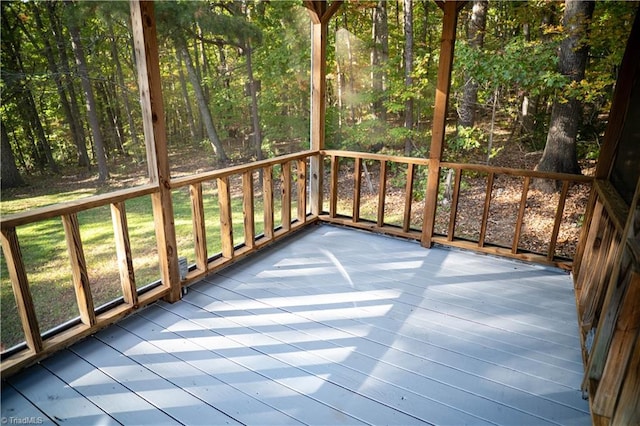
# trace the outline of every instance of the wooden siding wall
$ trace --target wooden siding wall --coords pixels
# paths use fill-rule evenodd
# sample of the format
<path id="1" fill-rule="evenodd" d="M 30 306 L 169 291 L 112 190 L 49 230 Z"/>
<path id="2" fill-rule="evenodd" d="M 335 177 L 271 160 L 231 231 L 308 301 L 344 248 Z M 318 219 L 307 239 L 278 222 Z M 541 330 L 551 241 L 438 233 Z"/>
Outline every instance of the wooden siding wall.
<path id="1" fill-rule="evenodd" d="M 640 179 L 628 176 L 626 184 L 635 185 L 635 192 L 630 204 L 621 197 L 610 180 L 621 143 L 627 146 L 640 143 L 638 134 L 631 132 L 631 139 L 622 140 L 627 119 L 632 108 L 640 108 L 640 99 L 632 99 L 633 87 L 640 84 L 640 16 L 637 12 L 620 70 L 604 140 L 585 222 L 574 265 L 574 279 L 585 369 L 583 389 L 589 398 L 594 425 L 640 425 Z M 624 158 L 637 166 L 640 159 Z"/>
<path id="2" fill-rule="evenodd" d="M 586 243 L 579 271 L 574 271 L 578 313 L 585 367 L 583 390 L 589 394 L 594 425 L 623 425 L 640 424 L 640 207 L 637 202 L 640 191 L 640 185 L 636 191 L 634 204 L 625 221 L 620 223 L 629 209 L 621 208 L 615 194 L 610 191 L 605 182 L 598 181 L 595 186 L 594 206 L 589 229 L 584 235 Z"/>

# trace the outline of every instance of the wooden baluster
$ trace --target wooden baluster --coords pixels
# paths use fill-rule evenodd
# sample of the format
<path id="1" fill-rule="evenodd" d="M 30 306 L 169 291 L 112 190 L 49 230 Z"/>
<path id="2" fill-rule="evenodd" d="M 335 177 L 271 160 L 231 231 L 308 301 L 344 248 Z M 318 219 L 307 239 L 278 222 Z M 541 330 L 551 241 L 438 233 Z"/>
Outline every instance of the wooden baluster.
<path id="1" fill-rule="evenodd" d="M 62 222 L 64 227 L 71 266 L 74 288 L 81 321 L 88 326 L 92 326 L 96 324 L 96 318 L 84 254 L 78 222 L 77 214 L 73 213 L 62 216 Z"/>
<path id="2" fill-rule="evenodd" d="M 189 186 L 191 205 L 193 231 L 195 250 L 195 261 L 197 269 L 201 271 L 207 271 L 208 255 L 206 237 L 206 231 L 204 209 L 202 183 L 196 183 Z"/>
<path id="3" fill-rule="evenodd" d="M 10 228 L 2 229 L 1 233 L 2 239 L 2 245 L 7 267 L 11 281 L 13 292 L 16 302 L 17 311 L 20 318 L 27 345 L 32 352 L 37 353 L 43 351 L 43 343 L 32 298 L 29 287 L 27 274 L 25 269 L 18 239 L 15 228 Z"/>
<path id="4" fill-rule="evenodd" d="M 335 218 L 337 214 L 338 187 L 339 162 L 339 158 L 333 155 L 331 157 L 331 174 L 330 197 L 330 217 Z"/>
<path id="5" fill-rule="evenodd" d="M 547 256 L 547 260 L 552 261 L 555 255 L 555 249 L 564 211 L 564 208 L 569 187 L 569 181 L 563 181 L 563 185 L 555 216 L 554 226 L 550 242 Z"/>
<path id="6" fill-rule="evenodd" d="M 273 173 L 272 166 L 266 166 L 263 170 L 263 192 L 264 214 L 264 235 L 267 241 L 273 239 L 274 235 L 274 221 L 273 198 Z"/>
<path id="7" fill-rule="evenodd" d="M 530 178 L 528 175 L 524 180 L 522 192 L 515 230 L 514 235 L 511 253 L 516 254 L 517 252 L 522 228 L 523 220 L 525 212 L 528 193 L 530 182 Z"/>
<path id="8" fill-rule="evenodd" d="M 128 224 L 124 202 L 111 203 L 111 212 L 118 266 L 120 277 L 122 292 L 125 303 L 133 306 L 137 306 L 138 300 L 130 241 L 129 237 Z"/>
<path id="9" fill-rule="evenodd" d="M 248 248 L 253 248 L 255 245 L 254 200 L 253 185 L 253 173 L 250 169 L 243 173 L 242 177 L 243 199 L 244 238 L 245 244 Z"/>
<path id="10" fill-rule="evenodd" d="M 411 214 L 413 194 L 413 187 L 415 171 L 415 163 L 408 163 L 407 166 L 406 180 L 405 193 L 405 200 L 403 220 L 403 231 L 408 232 L 410 228 L 411 222 Z"/>
<path id="11" fill-rule="evenodd" d="M 298 222 L 302 223 L 306 222 L 307 210 L 307 162 L 303 159 L 297 161 L 297 174 L 298 178 L 297 185 L 297 193 L 298 197 L 297 202 Z"/>
<path id="12" fill-rule="evenodd" d="M 487 177 L 487 185 L 485 199 L 483 214 L 479 239 L 478 243 L 478 247 L 483 247 L 485 239 L 488 219 L 492 194 L 492 190 L 494 178 L 494 173 L 490 172 Z"/>
<path id="13" fill-rule="evenodd" d="M 290 230 L 291 226 L 291 166 L 290 162 L 286 162 L 281 165 L 281 179 L 282 183 L 281 192 L 282 190 L 281 197 L 282 204 L 281 209 L 281 216 L 282 228 L 285 232 Z"/>
<path id="14" fill-rule="evenodd" d="M 447 241 L 453 241 L 455 234 L 459 196 L 461 180 L 461 169 L 455 169 L 454 187 L 452 197 L 450 215 L 449 225 L 447 237 Z"/>
<path id="15" fill-rule="evenodd" d="M 233 232 L 230 188 L 228 175 L 217 179 L 218 197 L 220 212 L 220 222 L 222 246 L 222 257 L 229 259 L 233 258 L 234 254 Z"/>
<path id="16" fill-rule="evenodd" d="M 380 160 L 380 171 L 379 194 L 378 204 L 377 219 L 377 226 L 381 228 L 384 224 L 385 204 L 386 193 L 387 173 L 386 174 L 387 166 L 387 162 L 384 160 Z"/>
<path id="17" fill-rule="evenodd" d="M 360 217 L 361 191 L 362 164 L 362 158 L 354 158 L 354 185 L 353 204 L 352 221 L 355 223 L 359 221 Z"/>

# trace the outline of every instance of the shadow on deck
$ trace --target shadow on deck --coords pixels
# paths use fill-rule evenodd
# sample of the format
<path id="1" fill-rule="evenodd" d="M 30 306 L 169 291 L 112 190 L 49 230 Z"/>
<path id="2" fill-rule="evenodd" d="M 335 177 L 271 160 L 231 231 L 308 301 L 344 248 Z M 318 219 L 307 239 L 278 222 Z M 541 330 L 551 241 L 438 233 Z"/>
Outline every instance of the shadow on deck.
<path id="1" fill-rule="evenodd" d="M 190 287 L 182 301 L 171 305 L 159 302 L 7 380 L 2 389 L 2 423 L 79 424 L 423 424 L 590 425 L 589 409 L 579 390 L 583 372 L 571 277 L 557 269 L 443 248 L 427 250 L 415 243 L 327 225 L 313 226 Z"/>

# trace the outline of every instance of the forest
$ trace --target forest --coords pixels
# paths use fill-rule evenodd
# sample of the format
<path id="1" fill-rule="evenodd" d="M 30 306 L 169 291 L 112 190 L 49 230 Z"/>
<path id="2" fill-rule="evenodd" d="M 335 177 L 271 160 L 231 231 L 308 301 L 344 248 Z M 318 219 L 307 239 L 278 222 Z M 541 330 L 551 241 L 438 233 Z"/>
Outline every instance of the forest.
<path id="1" fill-rule="evenodd" d="M 565 160 L 552 160 L 547 169 L 580 173 L 579 161 L 596 158 L 621 57 L 637 4 L 619 1 L 565 2 L 535 0 L 531 1 L 470 1 L 461 12 L 458 24 L 446 157 L 458 161 L 489 163 L 514 146 L 525 152 L 540 152 L 553 140 Z M 100 187 L 146 174 L 146 160 L 128 2 L 38 1 L 2 1 L 2 93 L 1 106 L 3 199 L 12 198 L 12 186 L 24 193 L 37 182 L 90 181 Z M 195 172 L 297 151 L 309 147 L 310 59 L 310 18 L 301 1 L 221 1 L 157 1 L 156 8 L 167 128 L 174 172 Z M 419 156 L 428 154 L 440 39 L 442 12 L 432 0 L 345 1 L 329 25 L 326 147 Z M 569 135 L 552 136 L 550 122 L 559 116 L 570 117 Z"/>

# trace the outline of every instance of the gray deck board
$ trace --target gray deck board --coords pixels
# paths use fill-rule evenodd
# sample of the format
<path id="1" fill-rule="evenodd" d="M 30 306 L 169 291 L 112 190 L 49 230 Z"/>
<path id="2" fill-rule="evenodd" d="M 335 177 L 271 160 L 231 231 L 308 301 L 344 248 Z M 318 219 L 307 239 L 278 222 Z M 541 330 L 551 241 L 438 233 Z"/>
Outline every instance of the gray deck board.
<path id="1" fill-rule="evenodd" d="M 157 303 L 9 379 L 2 388 L 2 417 L 39 419 L 46 424 L 299 424 L 590 425 L 588 405 L 581 397 L 582 366 L 571 278 L 559 270 L 456 250 L 437 248 L 426 250 L 415 243 L 322 224 L 303 231 L 192 286 L 180 303 Z"/>

